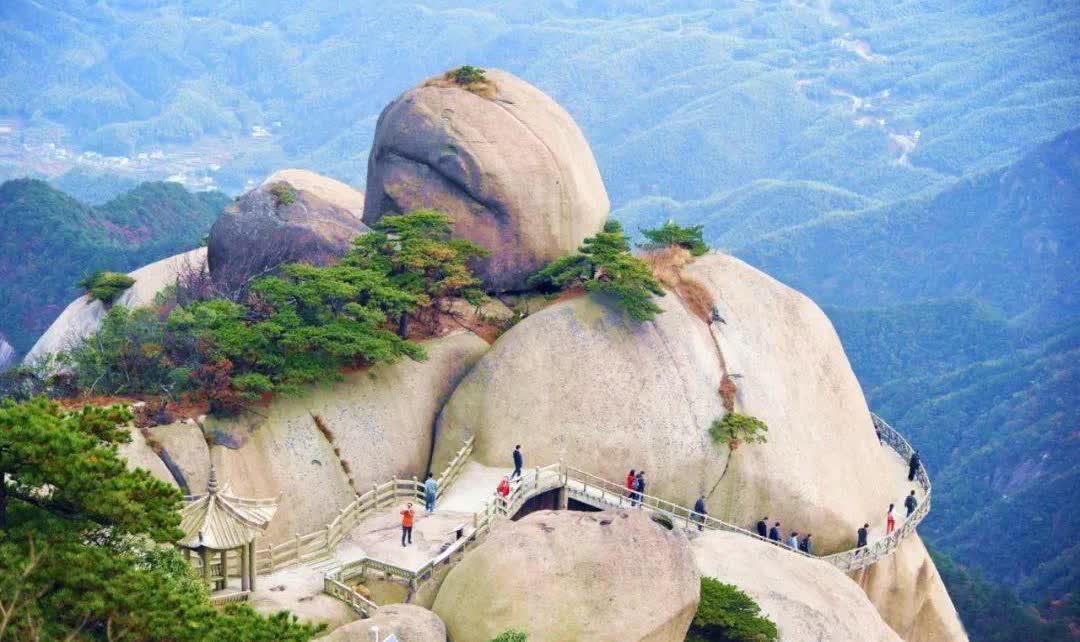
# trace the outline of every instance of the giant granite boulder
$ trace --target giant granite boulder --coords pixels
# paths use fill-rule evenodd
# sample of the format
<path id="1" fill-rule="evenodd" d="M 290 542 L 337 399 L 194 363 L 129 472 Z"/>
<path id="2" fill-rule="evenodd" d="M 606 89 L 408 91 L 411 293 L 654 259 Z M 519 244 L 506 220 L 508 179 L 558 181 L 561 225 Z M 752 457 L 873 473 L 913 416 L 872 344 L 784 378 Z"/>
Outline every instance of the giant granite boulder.
<path id="1" fill-rule="evenodd" d="M 446 627 L 436 614 L 422 607 L 411 604 L 389 604 L 380 607 L 372 617 L 348 624 L 319 639 L 322 642 L 370 642 L 374 639 L 373 632 L 378 630 L 380 642 L 393 633 L 398 642 L 446 642 L 447 636 Z"/>
<path id="2" fill-rule="evenodd" d="M 274 174 L 258 187 L 246 193 L 224 210 L 211 229 L 208 242 L 208 260 L 211 276 L 219 287 L 230 290 L 240 287 L 250 278 L 266 273 L 285 262 L 303 262 L 319 265 L 331 263 L 349 250 L 354 239 L 368 229 L 362 221 L 362 193 L 338 181 L 304 170 L 289 169 Z"/>
<path id="3" fill-rule="evenodd" d="M 108 309 L 101 301 L 90 299 L 87 295 L 83 295 L 68 305 L 35 344 L 24 359 L 24 363 L 35 363 L 49 354 L 64 351 L 97 330 Z M 203 270 L 206 260 L 207 248 L 199 248 L 149 264 L 129 273 L 136 282 L 121 294 L 114 303 L 130 307 L 136 307 L 152 303 L 159 292 L 176 281 L 185 272 Z"/>
<path id="4" fill-rule="evenodd" d="M 384 216 L 427 207 L 447 212 L 455 223 L 455 234 L 485 246 L 493 253 L 479 265 L 479 274 L 489 287 L 499 291 L 522 289 L 528 276 L 552 260 L 577 248 L 582 240 L 600 229 L 610 208 L 608 198 L 589 145 L 571 117 L 554 101 L 533 86 L 502 70 L 488 69 L 486 83 L 472 91 L 440 77 L 432 79 L 398 97 L 385 108 L 379 118 L 369 158 L 365 215 L 370 224 Z"/>
<path id="5" fill-rule="evenodd" d="M 432 446 L 432 428 L 439 409 L 460 379 L 487 349 L 488 344 L 472 333 L 460 332 L 423 342 L 429 358 L 419 363 L 407 359 L 343 375 L 343 380 L 329 385 L 309 387 L 302 395 L 275 398 L 267 407 L 232 418 L 209 417 L 203 422 L 214 445 L 211 453 L 220 478 L 238 495 L 257 498 L 281 497 L 278 510 L 261 542 L 275 544 L 322 528 L 358 495 L 391 478 L 424 477 Z M 199 450 L 174 448 L 169 451 L 182 470 L 196 470 L 203 459 Z M 154 429 L 167 435 L 174 426 Z"/>
<path id="6" fill-rule="evenodd" d="M 807 558 L 743 535 L 721 531 L 712 531 L 693 539 L 692 546 L 696 565 L 700 574 L 740 588 L 757 602 L 766 616 L 777 625 L 781 641 L 826 640 L 832 642 L 899 642 L 900 638 L 885 622 L 858 586 L 840 571 L 826 562 Z"/>
<path id="7" fill-rule="evenodd" d="M 682 642 L 698 604 L 700 585 L 687 539 L 679 533 L 668 531 L 637 511 L 598 512 L 540 511 L 492 530 L 490 537 L 468 555 L 446 576 L 433 606 L 455 642 L 486 642 L 511 626 L 526 631 L 530 642 L 565 642 L 571 640 L 598 642 Z"/>

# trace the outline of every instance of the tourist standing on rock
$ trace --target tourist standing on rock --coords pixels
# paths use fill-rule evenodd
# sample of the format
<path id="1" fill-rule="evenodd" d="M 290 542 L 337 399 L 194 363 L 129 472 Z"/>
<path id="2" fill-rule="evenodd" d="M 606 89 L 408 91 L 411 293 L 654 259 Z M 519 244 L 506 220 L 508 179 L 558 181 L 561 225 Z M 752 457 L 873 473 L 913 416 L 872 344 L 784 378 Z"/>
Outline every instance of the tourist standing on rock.
<path id="1" fill-rule="evenodd" d="M 787 543 L 789 547 L 793 550 L 799 550 L 799 543 L 798 534 L 796 531 L 792 531 L 790 535 L 789 539 Z"/>
<path id="2" fill-rule="evenodd" d="M 895 518 L 893 512 L 894 508 L 894 504 L 890 504 L 887 512 L 886 535 L 892 533 L 895 528 Z"/>
<path id="3" fill-rule="evenodd" d="M 769 535 L 768 536 L 770 540 L 777 542 L 781 541 L 780 527 L 780 523 L 778 520 L 769 531 Z"/>
<path id="4" fill-rule="evenodd" d="M 505 499 L 510 493 L 510 486 L 509 479 L 505 475 L 497 487 L 497 494 Z"/>
<path id="5" fill-rule="evenodd" d="M 411 536 L 414 522 L 415 512 L 413 508 L 413 504 L 411 502 L 407 504 L 405 509 L 401 511 L 402 519 L 402 546 L 405 547 L 409 544 L 411 544 Z"/>
<path id="6" fill-rule="evenodd" d="M 695 503 L 694 508 L 695 515 L 694 520 L 698 522 L 698 530 L 702 532 L 705 519 L 707 514 L 707 510 L 704 496 L 699 496 Z"/>
<path id="7" fill-rule="evenodd" d="M 510 477 L 511 479 L 520 478 L 522 473 L 523 462 L 523 458 L 521 450 L 521 445 L 517 444 L 513 452 L 514 470 Z"/>
<path id="8" fill-rule="evenodd" d="M 906 517 L 910 517 L 916 508 L 918 504 L 917 500 L 915 496 L 916 492 L 915 490 L 911 490 L 909 496 L 905 500 L 904 504 L 906 509 Z"/>
<path id="9" fill-rule="evenodd" d="M 646 484 L 644 476 L 644 470 L 637 472 L 634 482 L 635 498 L 639 508 L 641 507 Z"/>
<path id="10" fill-rule="evenodd" d="M 800 541 L 798 549 L 808 554 L 812 554 L 811 534 L 807 533 L 804 538 Z"/>
<path id="11" fill-rule="evenodd" d="M 424 482 L 425 498 L 425 508 L 428 513 L 434 512 L 438 486 L 438 482 L 434 479 L 432 474 L 428 473 L 426 481 Z"/>
<path id="12" fill-rule="evenodd" d="M 868 530 L 869 524 L 865 522 L 862 528 L 858 529 L 857 534 L 857 543 L 856 548 L 863 548 L 867 546 Z"/>
<path id="13" fill-rule="evenodd" d="M 921 465 L 921 460 L 918 449 L 912 453 L 909 463 L 909 470 L 908 481 L 914 481 L 916 475 Z"/>
<path id="14" fill-rule="evenodd" d="M 631 469 L 628 474 L 626 480 L 627 496 L 631 501 L 631 505 L 633 505 L 634 491 L 634 482 L 636 478 L 636 471 L 633 469 Z"/>
<path id="15" fill-rule="evenodd" d="M 760 537 L 765 538 L 768 536 L 768 526 L 767 524 L 768 516 L 764 516 L 756 525 L 757 532 Z"/>
<path id="16" fill-rule="evenodd" d="M 874 427 L 877 438 L 879 442 L 879 445 L 883 445 L 883 437 L 881 429 L 879 425 L 874 421 Z"/>

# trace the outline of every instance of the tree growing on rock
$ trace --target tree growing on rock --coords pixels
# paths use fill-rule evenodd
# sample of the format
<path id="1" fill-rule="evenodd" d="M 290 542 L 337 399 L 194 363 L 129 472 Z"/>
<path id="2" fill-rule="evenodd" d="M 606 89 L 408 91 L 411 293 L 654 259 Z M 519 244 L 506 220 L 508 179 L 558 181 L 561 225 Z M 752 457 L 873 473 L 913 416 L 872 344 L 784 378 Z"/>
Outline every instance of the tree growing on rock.
<path id="1" fill-rule="evenodd" d="M 585 239 L 577 254 L 561 257 L 528 279 L 531 285 L 556 290 L 582 285 L 587 291 L 609 295 L 635 321 L 649 321 L 663 310 L 652 300 L 652 296 L 664 296 L 664 290 L 654 276 L 648 264 L 631 253 L 629 244 L 619 222 L 608 219 L 602 232 Z"/>
<path id="2" fill-rule="evenodd" d="M 722 444 L 728 447 L 733 451 L 737 449 L 740 443 L 766 443 L 768 426 L 758 418 L 733 412 L 727 412 L 720 418 L 714 420 L 709 429 L 710 435 L 715 443 Z"/>
<path id="3" fill-rule="evenodd" d="M 79 281 L 78 285 L 85 290 L 87 295 L 93 300 L 99 300 L 106 305 L 112 304 L 120 295 L 134 284 L 135 280 L 126 274 L 96 269 L 88 276 Z"/>
<path id="4" fill-rule="evenodd" d="M 699 605 L 686 638 L 687 642 L 772 642 L 778 639 L 779 633 L 775 624 L 762 613 L 759 605 L 748 595 L 733 585 L 723 583 L 711 577 L 702 577 L 700 599 Z"/>
<path id="5" fill-rule="evenodd" d="M 132 416 L 122 407 L 102 408 L 88 407 L 71 412 L 41 398 L 20 404 L 0 403 L 0 640 L 147 640 L 151 641 L 248 640 L 301 642 L 314 636 L 321 629 L 299 623 L 285 612 L 265 619 L 246 605 L 221 612 L 208 605 L 206 588 L 169 544 L 178 538 L 180 492 L 141 469 L 130 470 L 115 448 L 130 439 L 126 424 Z"/>
<path id="6" fill-rule="evenodd" d="M 700 256 L 706 253 L 709 249 L 703 238 L 703 225 L 696 225 L 684 227 L 673 221 L 669 220 L 660 227 L 641 230 L 642 235 L 648 240 L 640 246 L 649 250 L 658 250 L 673 246 L 679 246 L 689 251 L 692 256 Z"/>
<path id="7" fill-rule="evenodd" d="M 486 249 L 468 240 L 451 238 L 452 225 L 448 214 L 432 210 L 418 210 L 403 215 L 382 217 L 370 233 L 357 238 L 355 251 L 346 256 L 342 263 L 347 266 L 361 266 L 374 267 L 388 274 L 391 283 L 415 298 L 415 310 L 398 310 L 398 335 L 407 338 L 409 317 L 421 316 L 432 326 L 442 310 L 443 301 L 449 298 L 462 298 L 475 306 L 482 304 L 485 297 L 480 281 L 469 266 L 471 261 L 489 255 Z"/>

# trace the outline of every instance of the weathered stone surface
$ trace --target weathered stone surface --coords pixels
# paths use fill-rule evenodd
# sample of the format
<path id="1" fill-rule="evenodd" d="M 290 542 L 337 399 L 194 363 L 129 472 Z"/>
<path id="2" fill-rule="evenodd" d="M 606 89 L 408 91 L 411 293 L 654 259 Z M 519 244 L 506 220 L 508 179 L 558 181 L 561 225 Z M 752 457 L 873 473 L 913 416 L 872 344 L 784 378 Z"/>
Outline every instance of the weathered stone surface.
<path id="1" fill-rule="evenodd" d="M 809 559 L 742 535 L 719 531 L 713 531 L 693 539 L 692 546 L 696 567 L 700 574 L 739 587 L 757 602 L 766 616 L 777 625 L 782 641 L 827 640 L 831 642 L 899 642 L 900 638 L 884 621 L 858 586 L 840 571 L 825 562 Z"/>
<path id="2" fill-rule="evenodd" d="M 107 309 L 101 302 L 84 295 L 69 304 L 38 340 L 24 359 L 24 363 L 33 363 L 48 354 L 66 350 L 98 329 Z M 135 307 L 152 303 L 157 293 L 167 286 L 173 284 L 181 273 L 189 269 L 199 270 L 205 265 L 207 249 L 202 247 L 142 267 L 128 274 L 136 280 L 133 285 L 117 298 L 116 303 L 131 307 Z"/>
<path id="3" fill-rule="evenodd" d="M 208 242 L 208 262 L 211 275 L 217 285 L 227 290 L 235 288 L 250 278 L 271 271 L 284 262 L 303 262 L 319 265 L 331 263 L 350 249 L 355 238 L 367 230 L 356 205 L 363 197 L 361 193 L 340 182 L 302 170 L 285 170 L 272 176 L 260 186 L 242 195 L 237 202 L 226 207 L 211 229 Z M 274 186 L 283 182 L 289 184 L 295 192 L 295 201 L 290 204 L 278 203 L 272 193 Z"/>
<path id="4" fill-rule="evenodd" d="M 539 511 L 513 523 L 502 524 L 446 577 L 432 608 L 446 624 L 450 637 L 456 642 L 485 642 L 512 626 L 527 631 L 530 642 L 564 642 L 572 639 L 599 642 L 682 642 L 697 606 L 700 586 L 686 537 L 662 528 L 637 511 L 584 513 L 565 511 Z"/>
<path id="5" fill-rule="evenodd" d="M 393 633 L 399 642 L 446 642 L 446 627 L 436 614 L 426 609 L 410 604 L 391 604 L 381 606 L 373 617 L 346 625 L 321 638 L 325 642 L 371 642 L 372 630 L 377 628 L 380 640 Z"/>
<path id="6" fill-rule="evenodd" d="M 368 222 L 376 222 L 383 216 L 427 207 L 447 212 L 455 222 L 455 234 L 486 246 L 493 254 L 479 265 L 479 274 L 488 286 L 499 291 L 523 288 L 526 277 L 557 257 L 575 250 L 584 238 L 599 230 L 609 210 L 608 198 L 589 145 L 571 117 L 555 102 L 533 86 L 502 70 L 488 69 L 490 96 L 480 95 L 436 78 L 403 94 L 385 108 L 379 118 L 369 159 L 365 213 Z"/>
<path id="7" fill-rule="evenodd" d="M 236 493 L 253 497 L 281 497 L 280 506 L 263 540 L 279 544 L 297 533 L 304 534 L 324 527 L 358 494 L 391 478 L 423 477 L 427 467 L 435 418 L 452 389 L 489 346 L 472 333 L 460 332 L 422 343 L 429 354 L 425 362 L 406 360 L 346 374 L 341 382 L 311 389 L 301 396 L 277 398 L 259 414 L 226 420 L 209 418 L 204 422 L 215 443 L 214 454 L 220 477 L 231 484 Z M 332 435 L 332 444 L 316 423 L 316 417 Z M 348 467 L 348 476 L 342 468 L 341 461 Z"/>
<path id="8" fill-rule="evenodd" d="M 131 442 L 119 446 L 119 453 L 128 463 L 129 467 L 145 469 L 158 479 L 175 486 L 177 485 L 172 474 L 154 451 L 147 443 L 145 438 L 141 431 L 136 428 L 130 428 Z"/>
<path id="9" fill-rule="evenodd" d="M 17 355 L 14 348 L 6 340 L 4 336 L 0 333 L 0 373 L 15 363 Z"/>
<path id="10" fill-rule="evenodd" d="M 148 429 L 151 438 L 162 447 L 161 458 L 166 465 L 172 468 L 174 477 L 178 474 L 183 479 L 182 487 L 186 486 L 188 494 L 200 494 L 205 492 L 208 485 L 210 460 L 208 446 L 199 426 L 190 420 L 166 425 L 155 426 Z"/>
<path id="11" fill-rule="evenodd" d="M 885 621 L 907 642 L 966 642 L 968 638 L 939 574 L 919 536 L 906 539 L 891 556 L 866 569 L 852 574 L 853 578 L 866 593 Z"/>
<path id="12" fill-rule="evenodd" d="M 249 604 L 262 614 L 269 615 L 285 610 L 297 616 L 300 620 L 317 624 L 326 624 L 330 631 L 358 620 L 358 616 L 347 604 L 323 592 L 323 575 L 314 571 L 308 566 L 294 566 L 271 574 L 257 577 L 255 592 L 251 595 Z"/>
<path id="13" fill-rule="evenodd" d="M 707 324 L 691 314 L 672 292 L 657 301 L 665 311 L 650 323 L 636 323 L 592 296 L 560 302 L 527 317 L 499 339 L 455 391 L 439 418 L 435 468 L 445 464 L 469 433 L 476 434 L 475 457 L 483 464 L 508 466 L 514 444 L 522 443 L 527 466 L 561 461 L 618 482 L 630 468 L 646 470 L 647 492 L 689 506 L 700 491 L 709 494 L 709 514 L 749 527 L 765 514 L 794 530 L 813 532 L 819 553 L 852 547 L 857 528 L 867 520 L 877 529 L 888 503 L 902 499 L 902 464 L 876 440 L 864 398 L 829 320 L 809 299 L 734 258 L 714 253 L 697 259 L 688 270 L 710 291 L 725 322 L 714 329 L 730 372 L 737 375 L 736 411 L 762 418 L 769 426 L 767 444 L 741 446 L 730 459 L 727 449 L 711 442 L 707 427 L 724 412 L 718 390 L 723 371 Z"/>

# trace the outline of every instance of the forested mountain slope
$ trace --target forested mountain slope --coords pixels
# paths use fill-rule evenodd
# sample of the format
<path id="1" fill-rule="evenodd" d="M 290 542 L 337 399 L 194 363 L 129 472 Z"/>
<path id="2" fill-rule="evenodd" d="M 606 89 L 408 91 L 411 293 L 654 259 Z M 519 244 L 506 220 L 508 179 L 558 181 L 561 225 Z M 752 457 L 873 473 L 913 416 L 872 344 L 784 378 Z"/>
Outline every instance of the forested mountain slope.
<path id="1" fill-rule="evenodd" d="M 219 192 L 192 193 L 173 183 L 145 183 L 98 207 L 88 206 L 38 180 L 19 179 L 0 184 L 0 328 L 18 352 L 25 352 L 64 307 L 79 294 L 78 280 L 96 268 L 125 272 L 150 262 L 196 246 L 229 199 Z"/>

